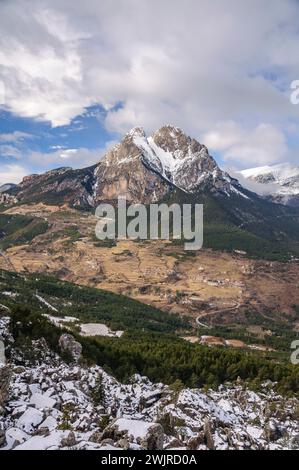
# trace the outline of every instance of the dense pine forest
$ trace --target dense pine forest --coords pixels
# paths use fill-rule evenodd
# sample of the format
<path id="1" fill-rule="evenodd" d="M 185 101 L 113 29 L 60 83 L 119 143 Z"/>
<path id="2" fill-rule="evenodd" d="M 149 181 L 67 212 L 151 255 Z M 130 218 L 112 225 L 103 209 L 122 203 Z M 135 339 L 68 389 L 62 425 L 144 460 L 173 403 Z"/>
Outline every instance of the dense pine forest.
<path id="1" fill-rule="evenodd" d="M 227 381 L 232 382 L 241 379 L 248 382 L 252 388 L 258 388 L 261 383 L 266 380 L 277 382 L 276 389 L 281 394 L 298 393 L 299 389 L 299 371 L 297 367 L 285 362 L 280 362 L 259 353 L 245 352 L 227 349 L 212 348 L 191 344 L 173 335 L 160 333 L 135 331 L 126 333 L 120 338 L 111 338 L 105 337 L 87 338 L 74 333 L 75 337 L 83 346 L 83 361 L 86 365 L 97 364 L 102 366 L 119 379 L 126 382 L 132 374 L 137 373 L 148 376 L 152 381 L 160 381 L 170 384 L 176 381 L 190 387 L 215 387 Z M 15 344 L 26 357 L 33 358 L 36 353 L 31 346 L 31 341 L 43 337 L 54 351 L 59 352 L 58 343 L 62 330 L 54 326 L 42 314 L 19 307 L 13 309 L 11 320 L 11 330 L 15 340 Z"/>

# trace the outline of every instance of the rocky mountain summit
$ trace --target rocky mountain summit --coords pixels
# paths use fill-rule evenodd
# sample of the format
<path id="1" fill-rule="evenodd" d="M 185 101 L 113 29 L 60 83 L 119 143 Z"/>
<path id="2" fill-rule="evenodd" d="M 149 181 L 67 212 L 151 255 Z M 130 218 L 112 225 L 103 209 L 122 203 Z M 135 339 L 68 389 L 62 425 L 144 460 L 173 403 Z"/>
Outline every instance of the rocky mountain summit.
<path id="1" fill-rule="evenodd" d="M 187 193 L 193 193 L 199 191 L 209 191 L 228 195 L 232 192 L 237 193 L 246 197 L 237 181 L 233 179 L 227 174 L 220 170 L 214 159 L 210 156 L 206 147 L 185 134 L 181 129 L 171 126 L 164 126 L 148 137 L 142 128 L 134 128 L 125 136 L 121 143 L 112 149 L 103 159 L 98 166 L 95 173 L 99 182 L 96 186 L 95 199 L 98 200 L 106 196 L 109 198 L 116 197 L 121 190 L 128 198 L 138 202 L 158 200 L 163 196 L 168 193 L 171 188 L 177 188 Z M 101 185 L 101 181 L 108 182 L 110 193 Z"/>
<path id="2" fill-rule="evenodd" d="M 147 203 L 160 200 L 172 190 L 177 189 L 190 194 L 204 191 L 229 197 L 233 193 L 245 198 L 249 197 L 247 192 L 237 181 L 221 170 L 205 146 L 187 135 L 179 128 L 168 125 L 161 128 L 148 137 L 142 128 L 134 128 L 124 136 L 121 142 L 108 151 L 99 163 L 91 167 L 79 170 L 73 170 L 67 167 L 49 171 L 41 175 L 33 175 L 25 177 L 18 187 L 13 189 L 19 200 L 23 202 L 34 201 L 68 203 L 74 206 L 96 206 L 99 201 L 108 200 L 115 200 L 119 196 L 126 196 L 129 201 Z"/>
<path id="3" fill-rule="evenodd" d="M 183 450 L 232 449 L 296 449 L 299 444 L 298 415 L 298 400 L 284 398 L 273 393 L 271 382 L 264 384 L 261 392 L 256 393 L 247 389 L 245 383 L 223 385 L 217 390 L 186 389 L 175 383 L 171 386 L 152 383 L 145 377 L 135 374 L 126 384 L 122 384 L 98 366 L 87 367 L 79 363 L 66 363 L 56 354 L 50 351 L 42 339 L 34 343 L 39 359 L 23 360 L 17 351 L 13 353 L 9 364 L 0 366 L 0 450 L 38 450 L 66 449 L 79 450 L 128 450 L 140 450 L 179 449 Z M 8 329 L 9 317 L 1 317 L 0 322 L 0 335 L 8 343 L 12 342 Z"/>

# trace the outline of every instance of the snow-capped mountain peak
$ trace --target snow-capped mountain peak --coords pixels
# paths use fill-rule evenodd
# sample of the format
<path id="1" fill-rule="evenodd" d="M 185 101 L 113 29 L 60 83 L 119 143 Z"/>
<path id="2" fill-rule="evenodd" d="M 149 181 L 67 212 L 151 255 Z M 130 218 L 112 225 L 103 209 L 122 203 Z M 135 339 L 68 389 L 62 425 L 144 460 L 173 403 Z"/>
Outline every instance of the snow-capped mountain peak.
<path id="1" fill-rule="evenodd" d="M 137 161 L 149 170 L 174 186 L 186 192 L 191 193 L 208 188 L 215 192 L 221 192 L 227 195 L 233 193 L 237 193 L 242 196 L 246 197 L 237 181 L 233 179 L 219 168 L 215 160 L 210 156 L 207 148 L 196 140 L 186 135 L 180 128 L 171 125 L 167 125 L 162 127 L 149 136 L 146 135 L 144 129 L 140 127 L 136 127 L 127 133 L 121 143 L 114 147 L 103 159 L 103 163 L 107 166 L 120 165 L 125 172 L 124 167 L 131 166 L 134 161 L 137 169 Z"/>
<path id="2" fill-rule="evenodd" d="M 126 197 L 128 201 L 136 203 L 149 203 L 161 200 L 171 191 L 176 188 L 187 193 L 205 193 L 228 197 L 235 195 L 245 198 L 250 197 L 249 193 L 236 180 L 220 169 L 213 157 L 209 154 L 208 149 L 195 139 L 188 136 L 178 127 L 167 125 L 157 130 L 152 135 L 147 135 L 142 127 L 135 127 L 126 134 L 120 142 L 110 149 L 96 165 L 78 170 L 63 168 L 39 175 L 32 175 L 23 179 L 16 191 L 20 200 L 29 198 L 44 199 L 48 193 L 53 193 L 53 198 L 59 202 L 61 193 L 64 202 L 79 205 L 95 206 L 102 200 L 116 200 L 120 195 Z"/>
<path id="3" fill-rule="evenodd" d="M 141 127 L 137 126 L 133 128 L 125 135 L 125 138 L 134 138 L 139 136 L 140 137 L 146 137 L 146 135 L 144 129 Z"/>

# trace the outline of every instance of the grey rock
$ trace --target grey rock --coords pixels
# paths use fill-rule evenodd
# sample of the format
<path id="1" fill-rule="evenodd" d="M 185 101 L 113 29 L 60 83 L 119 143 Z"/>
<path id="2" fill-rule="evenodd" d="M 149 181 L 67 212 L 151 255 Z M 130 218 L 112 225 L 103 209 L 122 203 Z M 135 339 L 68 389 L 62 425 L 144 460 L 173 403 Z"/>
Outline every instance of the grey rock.
<path id="1" fill-rule="evenodd" d="M 215 448 L 212 431 L 210 422 L 207 418 L 204 423 L 204 435 L 206 444 L 208 448 L 208 449 L 212 450 Z"/>
<path id="2" fill-rule="evenodd" d="M 275 421 L 275 420 L 272 419 L 266 424 L 262 438 L 263 437 L 264 438 L 269 442 L 274 442 L 281 438 L 283 434 L 279 427 Z"/>
<path id="3" fill-rule="evenodd" d="M 61 351 L 65 353 L 69 353 L 74 362 L 78 362 L 81 356 L 82 352 L 82 347 L 80 343 L 76 341 L 74 337 L 70 334 L 63 334 L 59 339 L 59 344 Z"/>
<path id="4" fill-rule="evenodd" d="M 175 448 L 179 447 L 183 447 L 183 445 L 184 445 L 182 441 L 177 438 L 175 438 L 171 440 L 164 448 L 165 449 Z"/>
<path id="5" fill-rule="evenodd" d="M 156 423 L 151 426 L 145 438 L 140 439 L 138 443 L 146 450 L 162 450 L 163 448 L 164 434 L 163 429 L 161 425 L 157 423 Z"/>
<path id="6" fill-rule="evenodd" d="M 74 432 L 72 431 L 71 430 L 67 436 L 61 440 L 61 446 L 64 447 L 72 447 L 76 445 L 77 443 L 76 437 Z"/>
<path id="7" fill-rule="evenodd" d="M 114 443 L 113 439 L 106 438 L 108 439 L 104 439 L 100 442 L 102 446 L 103 444 L 103 446 L 105 445 L 109 445 L 113 446 L 114 444 Z"/>
<path id="8" fill-rule="evenodd" d="M 103 433 L 103 437 L 112 439 L 115 442 L 125 439 L 129 443 L 135 442 L 141 446 L 144 450 L 159 450 L 163 449 L 164 434 L 163 429 L 161 425 L 157 423 L 145 423 L 148 427 L 146 434 L 139 437 L 135 437 L 131 435 L 129 429 L 119 429 L 119 420 L 117 419 L 105 428 Z M 133 425 L 137 420 L 127 420 L 129 426 L 131 421 Z"/>
<path id="9" fill-rule="evenodd" d="M 101 430 L 97 430 L 90 436 L 89 441 L 96 443 L 101 443 L 103 440 L 103 432 L 99 431 Z"/>
<path id="10" fill-rule="evenodd" d="M 129 439 L 124 438 L 122 439 L 121 439 L 116 443 L 117 447 L 119 447 L 125 450 L 128 450 L 130 446 L 130 444 L 128 440 Z"/>
<path id="11" fill-rule="evenodd" d="M 12 370 L 10 366 L 4 366 L 0 367 L 0 410 L 2 409 L 5 404 L 9 396 L 9 386 L 12 373 Z"/>

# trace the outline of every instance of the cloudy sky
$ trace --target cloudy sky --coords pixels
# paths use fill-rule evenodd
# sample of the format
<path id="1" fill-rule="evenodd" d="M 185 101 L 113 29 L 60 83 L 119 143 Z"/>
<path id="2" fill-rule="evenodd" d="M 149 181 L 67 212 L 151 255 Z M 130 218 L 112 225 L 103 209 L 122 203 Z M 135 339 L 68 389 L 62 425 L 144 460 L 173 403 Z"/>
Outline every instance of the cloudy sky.
<path id="1" fill-rule="evenodd" d="M 223 168 L 240 169 L 282 162 L 297 162 L 299 153 L 299 106 L 290 103 L 290 83 L 299 78 L 299 2 L 295 0 L 213 0 L 86 0 L 82 2 L 71 0 L 0 0 L 0 182 L 17 182 L 26 174 L 61 166 L 83 167 L 98 161 L 106 150 L 133 126 L 143 126 L 148 133 L 166 123 L 175 124 L 207 146 Z"/>

